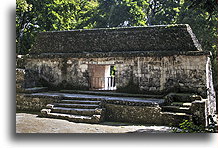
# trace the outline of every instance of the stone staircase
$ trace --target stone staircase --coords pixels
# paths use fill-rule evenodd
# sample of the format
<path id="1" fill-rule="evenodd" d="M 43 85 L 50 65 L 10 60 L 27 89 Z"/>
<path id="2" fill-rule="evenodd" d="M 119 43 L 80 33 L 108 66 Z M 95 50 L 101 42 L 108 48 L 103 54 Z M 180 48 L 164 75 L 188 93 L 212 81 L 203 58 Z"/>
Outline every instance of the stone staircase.
<path id="1" fill-rule="evenodd" d="M 162 111 L 164 112 L 168 112 L 183 113 L 190 114 L 190 109 L 191 103 L 189 102 L 183 103 L 185 102 L 172 102 L 170 105 L 166 106 L 162 106 Z"/>
<path id="2" fill-rule="evenodd" d="M 166 106 L 162 106 L 161 113 L 161 114 L 163 118 L 161 119 L 165 120 L 162 122 L 166 125 L 177 126 L 179 126 L 180 123 L 184 122 L 184 120 L 192 121 L 192 114 L 191 116 L 190 111 L 191 103 L 189 102 L 184 103 L 182 102 L 172 102 L 171 104 Z"/>
<path id="3" fill-rule="evenodd" d="M 167 105 L 161 106 L 161 113 L 163 117 L 163 119 L 165 118 L 169 121 L 165 121 L 167 124 L 167 122 L 173 124 L 171 125 L 179 126 L 175 124 L 177 123 L 181 123 L 185 120 L 187 120 L 192 121 L 192 117 L 191 112 L 192 101 L 199 100 L 201 99 L 201 97 L 196 95 L 186 94 L 173 93 L 166 97 L 168 103 L 166 104 Z"/>
<path id="4" fill-rule="evenodd" d="M 167 121 L 168 123 L 172 123 L 174 125 L 175 125 L 174 123 L 181 123 L 185 120 L 187 120 L 191 121 L 192 119 L 192 117 L 190 111 L 191 103 L 189 102 L 172 102 L 171 104 L 166 106 L 162 106 L 162 116 L 167 117 L 169 119 L 173 118 L 172 121 Z M 171 116 L 173 117 L 170 117 Z"/>
<path id="5" fill-rule="evenodd" d="M 59 119 L 63 119 L 74 122 L 94 123 L 99 123 L 103 121 L 104 121 L 105 108 L 103 106 L 103 100 L 99 98 L 91 98 L 71 97 L 63 97 L 63 99 L 58 103 L 51 104 L 47 104 L 46 109 L 42 109 L 41 112 L 41 116 L 44 117 L 55 118 Z"/>

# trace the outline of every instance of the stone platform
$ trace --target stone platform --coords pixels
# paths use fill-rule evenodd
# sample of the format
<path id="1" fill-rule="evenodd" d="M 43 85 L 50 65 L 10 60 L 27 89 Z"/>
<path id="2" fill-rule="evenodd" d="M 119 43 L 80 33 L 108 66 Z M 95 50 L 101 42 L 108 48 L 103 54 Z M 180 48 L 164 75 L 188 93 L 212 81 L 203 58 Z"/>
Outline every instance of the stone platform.
<path id="1" fill-rule="evenodd" d="M 176 110 L 168 109 L 163 107 L 166 102 L 164 98 L 160 96 L 156 95 L 129 94 L 123 93 L 108 92 L 82 91 L 74 93 L 65 93 L 61 92 L 45 92 L 26 94 L 17 94 L 17 110 L 36 111 L 41 112 L 41 116 L 45 117 L 63 119 L 74 122 L 97 123 L 106 121 L 117 122 L 125 122 L 137 124 L 164 125 L 171 125 L 176 126 L 184 120 L 190 120 L 191 116 L 188 111 L 184 112 L 178 106 Z M 105 95 L 102 94 L 105 93 Z"/>
<path id="2" fill-rule="evenodd" d="M 149 106 L 153 106 L 164 103 L 164 99 L 160 99 L 160 95 L 154 96 L 156 95 L 142 95 L 138 94 L 138 96 L 135 94 L 119 93 L 103 92 L 85 91 L 80 91 L 80 93 L 68 93 L 52 92 L 34 93 L 30 94 L 29 96 L 49 97 L 53 97 L 70 98 L 83 98 L 90 99 L 97 98 L 101 100 L 103 100 L 107 102 L 112 102 L 118 104 L 125 104 L 134 105 L 138 104 L 138 106 L 142 106 L 145 105 Z M 88 93 L 92 93 L 94 95 L 86 94 Z M 126 97 L 129 96 L 131 97 Z"/>
<path id="3" fill-rule="evenodd" d="M 41 110 L 41 116 L 45 117 L 63 119 L 70 121 L 77 122 L 94 123 L 98 123 L 102 122 L 106 120 L 113 121 L 117 121 L 114 117 L 118 116 L 118 119 L 126 120 L 126 119 L 129 114 L 130 113 L 126 113 L 126 106 L 132 106 L 127 110 L 131 110 L 132 107 L 135 111 L 131 112 L 134 113 L 133 120 L 127 122 L 135 122 L 135 117 L 137 117 L 143 113 L 143 109 L 147 108 L 151 111 L 156 108 L 158 108 L 160 104 L 164 103 L 164 99 L 157 99 L 142 95 L 133 97 L 126 97 L 129 96 L 134 96 L 134 94 L 111 93 L 101 92 L 95 92 L 89 91 L 91 92 L 81 92 L 76 94 L 64 93 L 55 92 L 41 93 L 34 93 L 30 95 L 33 97 L 44 97 L 42 98 L 59 97 L 61 102 L 55 103 L 47 104 L 45 108 Z M 124 106 L 119 117 L 119 113 L 113 112 L 116 104 L 121 108 L 115 110 L 120 110 Z M 90 95 L 90 93 L 93 94 L 94 95 Z M 109 114 L 106 112 L 110 112 Z M 107 95 L 102 94 L 104 93 Z"/>

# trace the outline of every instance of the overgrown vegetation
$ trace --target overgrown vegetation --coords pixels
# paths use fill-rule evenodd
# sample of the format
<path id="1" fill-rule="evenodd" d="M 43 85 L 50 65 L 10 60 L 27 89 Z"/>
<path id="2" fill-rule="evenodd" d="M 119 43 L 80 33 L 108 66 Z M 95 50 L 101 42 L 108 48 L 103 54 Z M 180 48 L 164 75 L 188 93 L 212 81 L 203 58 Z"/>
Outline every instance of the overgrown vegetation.
<path id="1" fill-rule="evenodd" d="M 183 120 L 185 121 L 179 124 L 179 128 L 177 128 L 173 127 L 172 130 L 173 132 L 178 133 L 216 133 L 217 131 L 217 124 L 216 122 L 212 122 L 208 125 L 210 126 L 205 127 L 197 125 L 194 124 L 194 123 L 187 120 Z"/>
<path id="2" fill-rule="evenodd" d="M 198 126 L 194 124 L 194 123 L 187 120 L 185 120 L 185 121 L 179 124 L 179 129 L 177 128 L 173 128 L 173 132 L 178 133 L 200 133 L 205 132 L 205 130 L 202 126 Z"/>

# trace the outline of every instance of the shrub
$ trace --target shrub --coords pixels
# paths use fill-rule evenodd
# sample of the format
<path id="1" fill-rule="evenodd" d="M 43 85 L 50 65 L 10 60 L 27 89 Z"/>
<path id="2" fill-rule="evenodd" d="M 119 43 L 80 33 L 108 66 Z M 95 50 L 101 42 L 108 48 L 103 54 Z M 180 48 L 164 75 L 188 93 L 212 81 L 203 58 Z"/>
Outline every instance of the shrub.
<path id="1" fill-rule="evenodd" d="M 179 124 L 179 128 L 173 128 L 173 132 L 178 133 L 199 133 L 206 132 L 203 126 L 199 126 L 194 124 L 194 123 L 187 120 L 183 120 L 185 121 Z"/>

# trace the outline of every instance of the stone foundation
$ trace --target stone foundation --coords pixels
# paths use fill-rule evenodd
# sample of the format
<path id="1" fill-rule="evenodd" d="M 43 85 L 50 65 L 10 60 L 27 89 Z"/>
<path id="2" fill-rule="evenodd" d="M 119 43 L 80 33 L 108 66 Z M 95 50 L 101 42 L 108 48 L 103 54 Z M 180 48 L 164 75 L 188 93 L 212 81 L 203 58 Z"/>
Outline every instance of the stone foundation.
<path id="1" fill-rule="evenodd" d="M 207 100 L 203 99 L 204 100 L 199 100 L 193 101 L 190 111 L 191 114 L 173 113 L 163 112 L 160 105 L 164 103 L 163 102 L 159 104 L 154 102 L 144 102 L 138 101 L 124 100 L 121 98 L 115 100 L 107 99 L 102 99 L 103 103 L 102 105 L 105 109 L 105 114 L 104 121 L 117 122 L 124 122 L 136 124 L 160 125 L 173 126 L 177 126 L 185 120 L 192 121 L 198 125 L 208 126 Z M 29 111 L 40 112 L 42 108 L 46 108 L 47 104 L 60 103 L 64 97 L 64 93 L 62 96 L 61 94 L 57 95 L 57 94 L 46 96 L 47 95 L 17 94 L 16 99 L 16 105 L 17 111 Z"/>

